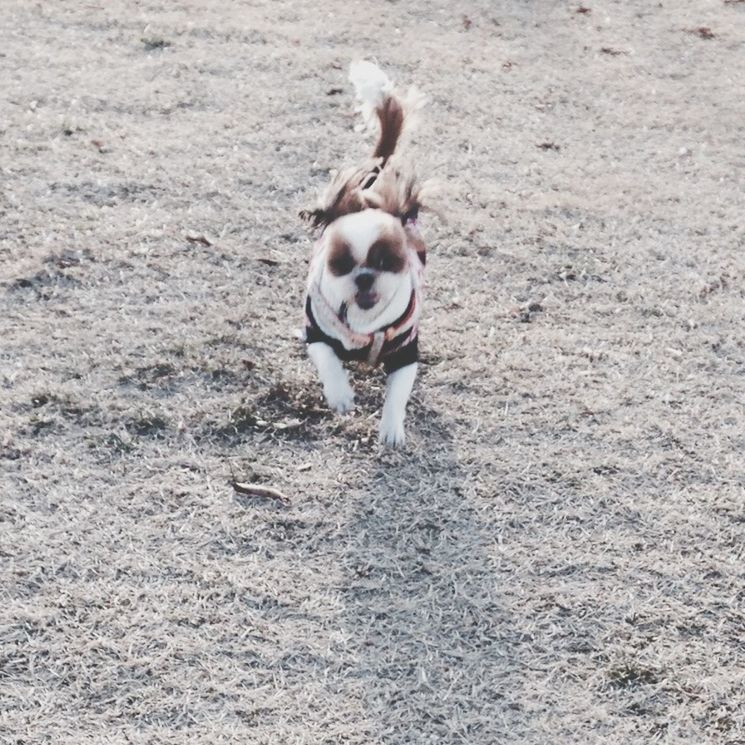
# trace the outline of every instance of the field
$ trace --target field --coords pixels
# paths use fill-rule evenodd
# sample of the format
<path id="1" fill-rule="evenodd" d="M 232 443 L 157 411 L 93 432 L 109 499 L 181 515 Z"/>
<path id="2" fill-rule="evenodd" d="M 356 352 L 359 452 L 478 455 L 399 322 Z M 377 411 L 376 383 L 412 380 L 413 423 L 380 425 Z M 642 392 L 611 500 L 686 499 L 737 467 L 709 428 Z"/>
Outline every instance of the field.
<path id="1" fill-rule="evenodd" d="M 167 744 L 317 745 L 745 743 L 745 138 L 745 4 L 742 0 L 514 1 L 275 2 L 3 0 L 0 23 L 0 743 L 10 745 Z M 440 182 L 439 212 L 421 220 L 429 246 L 428 293 L 422 325 L 422 364 L 410 406 L 404 450 L 380 450 L 376 437 L 384 383 L 378 371 L 356 371 L 357 411 L 341 417 L 329 414 L 310 363 L 297 339 L 311 239 L 298 217 L 335 169 L 369 153 L 371 136 L 360 132 L 345 68 L 356 57 L 376 58 L 403 88 L 415 82 L 429 100 L 409 150 L 419 172 Z M 233 482 L 259 482 L 284 492 L 288 502 L 242 495 Z"/>

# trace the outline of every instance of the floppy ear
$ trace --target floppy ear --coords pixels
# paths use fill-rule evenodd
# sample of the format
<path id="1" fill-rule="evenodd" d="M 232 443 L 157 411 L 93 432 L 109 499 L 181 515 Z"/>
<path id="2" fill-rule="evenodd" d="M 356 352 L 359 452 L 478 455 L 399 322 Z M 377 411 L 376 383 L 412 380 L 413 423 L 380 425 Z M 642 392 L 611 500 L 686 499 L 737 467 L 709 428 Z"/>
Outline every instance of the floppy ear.
<path id="1" fill-rule="evenodd" d="M 316 228 L 320 226 L 326 226 L 333 221 L 325 210 L 319 208 L 312 210 L 301 210 L 299 213 L 300 218 L 304 221 L 310 224 L 311 228 Z"/>
<path id="2" fill-rule="evenodd" d="M 300 213 L 301 218 L 310 223 L 312 227 L 325 227 L 343 215 L 361 211 L 368 207 L 362 192 L 362 185 L 369 176 L 371 169 L 369 165 L 365 167 L 349 169 L 336 174 L 322 195 L 316 208 L 312 210 L 305 210 Z"/>

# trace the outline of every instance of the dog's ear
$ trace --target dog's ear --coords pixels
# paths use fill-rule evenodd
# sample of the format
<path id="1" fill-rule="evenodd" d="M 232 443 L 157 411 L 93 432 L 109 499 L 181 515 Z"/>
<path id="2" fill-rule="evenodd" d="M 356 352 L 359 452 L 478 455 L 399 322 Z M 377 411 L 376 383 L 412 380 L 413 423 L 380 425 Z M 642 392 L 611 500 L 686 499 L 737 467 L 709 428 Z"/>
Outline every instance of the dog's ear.
<path id="1" fill-rule="evenodd" d="M 299 213 L 300 218 L 307 223 L 313 228 L 324 227 L 333 221 L 325 210 L 319 208 L 311 210 L 301 210 Z"/>
<path id="2" fill-rule="evenodd" d="M 344 215 L 362 211 L 368 206 L 362 191 L 362 185 L 369 176 L 371 168 L 367 166 L 362 168 L 347 169 L 335 175 L 321 197 L 317 207 L 312 210 L 305 210 L 300 213 L 301 218 L 310 223 L 312 227 L 325 227 Z"/>

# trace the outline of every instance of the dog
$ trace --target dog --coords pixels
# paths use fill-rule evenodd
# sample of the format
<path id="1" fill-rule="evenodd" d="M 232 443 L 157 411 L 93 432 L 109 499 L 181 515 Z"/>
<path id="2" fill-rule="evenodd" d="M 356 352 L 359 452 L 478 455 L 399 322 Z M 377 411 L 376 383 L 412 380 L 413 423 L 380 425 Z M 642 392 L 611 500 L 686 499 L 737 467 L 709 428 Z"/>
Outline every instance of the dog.
<path id="1" fill-rule="evenodd" d="M 327 404 L 338 412 L 350 412 L 354 406 L 354 394 L 342 362 L 353 361 L 382 365 L 388 378 L 379 431 L 380 443 L 394 447 L 403 445 L 405 438 L 404 424 L 406 408 L 418 369 L 418 325 L 422 306 L 426 249 L 417 225 L 424 189 L 410 170 L 395 164 L 392 157 L 419 101 L 415 91 L 404 97 L 397 93 L 387 75 L 374 63 L 359 60 L 350 66 L 350 79 L 369 121 L 377 121 L 379 132 L 371 159 L 364 165 L 339 172 L 331 181 L 315 209 L 300 214 L 320 233 L 313 248 L 305 299 L 305 341 L 309 356 L 317 369 Z"/>

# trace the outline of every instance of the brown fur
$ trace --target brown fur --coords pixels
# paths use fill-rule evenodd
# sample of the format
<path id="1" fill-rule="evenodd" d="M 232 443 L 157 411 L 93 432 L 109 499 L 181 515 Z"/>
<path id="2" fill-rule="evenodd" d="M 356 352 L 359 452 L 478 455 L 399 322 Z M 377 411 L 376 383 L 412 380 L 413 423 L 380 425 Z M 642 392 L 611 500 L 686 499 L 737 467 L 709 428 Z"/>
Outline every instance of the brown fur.
<path id="1" fill-rule="evenodd" d="M 317 208 L 311 211 L 304 211 L 299 214 L 314 227 L 325 227 L 344 215 L 370 208 L 380 209 L 399 218 L 404 223 L 408 220 L 416 217 L 422 205 L 420 196 L 421 188 L 414 175 L 405 173 L 389 164 L 377 176 L 370 188 L 361 188 L 374 174 L 373 166 L 348 170 L 339 174 L 328 187 Z"/>
<path id="2" fill-rule="evenodd" d="M 400 101 L 393 95 L 389 95 L 377 110 L 380 127 L 380 133 L 371 162 L 364 166 L 345 170 L 337 174 L 330 183 L 315 209 L 302 211 L 300 215 L 314 227 L 325 228 L 341 216 L 371 208 L 380 209 L 399 218 L 403 223 L 416 216 L 421 206 L 420 187 L 412 173 L 403 173 L 399 168 L 392 167 L 389 160 L 394 152 L 403 128 L 404 112 Z"/>
<path id="3" fill-rule="evenodd" d="M 373 244 L 368 251 L 365 265 L 370 269 L 397 273 L 402 272 L 406 265 L 406 258 L 404 250 L 404 235 L 397 232 L 386 231 Z"/>
<path id="4" fill-rule="evenodd" d="M 405 268 L 406 264 L 405 246 L 406 238 L 405 234 L 401 228 L 395 229 L 386 228 L 368 251 L 364 266 L 370 269 L 379 271 L 400 272 Z M 349 246 L 342 237 L 332 230 L 329 234 L 328 245 L 327 264 L 330 272 L 336 276 L 342 276 L 347 274 L 356 266 L 355 261 Z"/>
<path id="5" fill-rule="evenodd" d="M 305 210 L 300 213 L 301 218 L 305 219 L 314 227 L 327 226 L 343 215 L 361 211 L 367 207 L 361 193 L 360 187 L 369 175 L 370 167 L 348 169 L 339 173 L 334 177 L 324 193 L 317 208 L 311 211 Z"/>
<path id="6" fill-rule="evenodd" d="M 330 272 L 336 276 L 342 276 L 349 273 L 356 265 L 349 246 L 340 236 L 332 233 L 330 239 L 327 262 Z"/>
<path id="7" fill-rule="evenodd" d="M 382 158 L 382 164 L 385 165 L 387 161 L 394 152 L 403 127 L 404 113 L 401 104 L 395 96 L 388 96 L 380 108 L 376 111 L 380 124 L 380 131 L 379 138 L 372 156 Z"/>
<path id="8" fill-rule="evenodd" d="M 420 188 L 415 177 L 411 172 L 407 174 L 389 165 L 382 171 L 369 191 L 365 192 L 365 197 L 368 205 L 382 210 L 399 218 L 404 222 L 411 218 L 415 218 L 421 206 L 420 195 Z"/>

